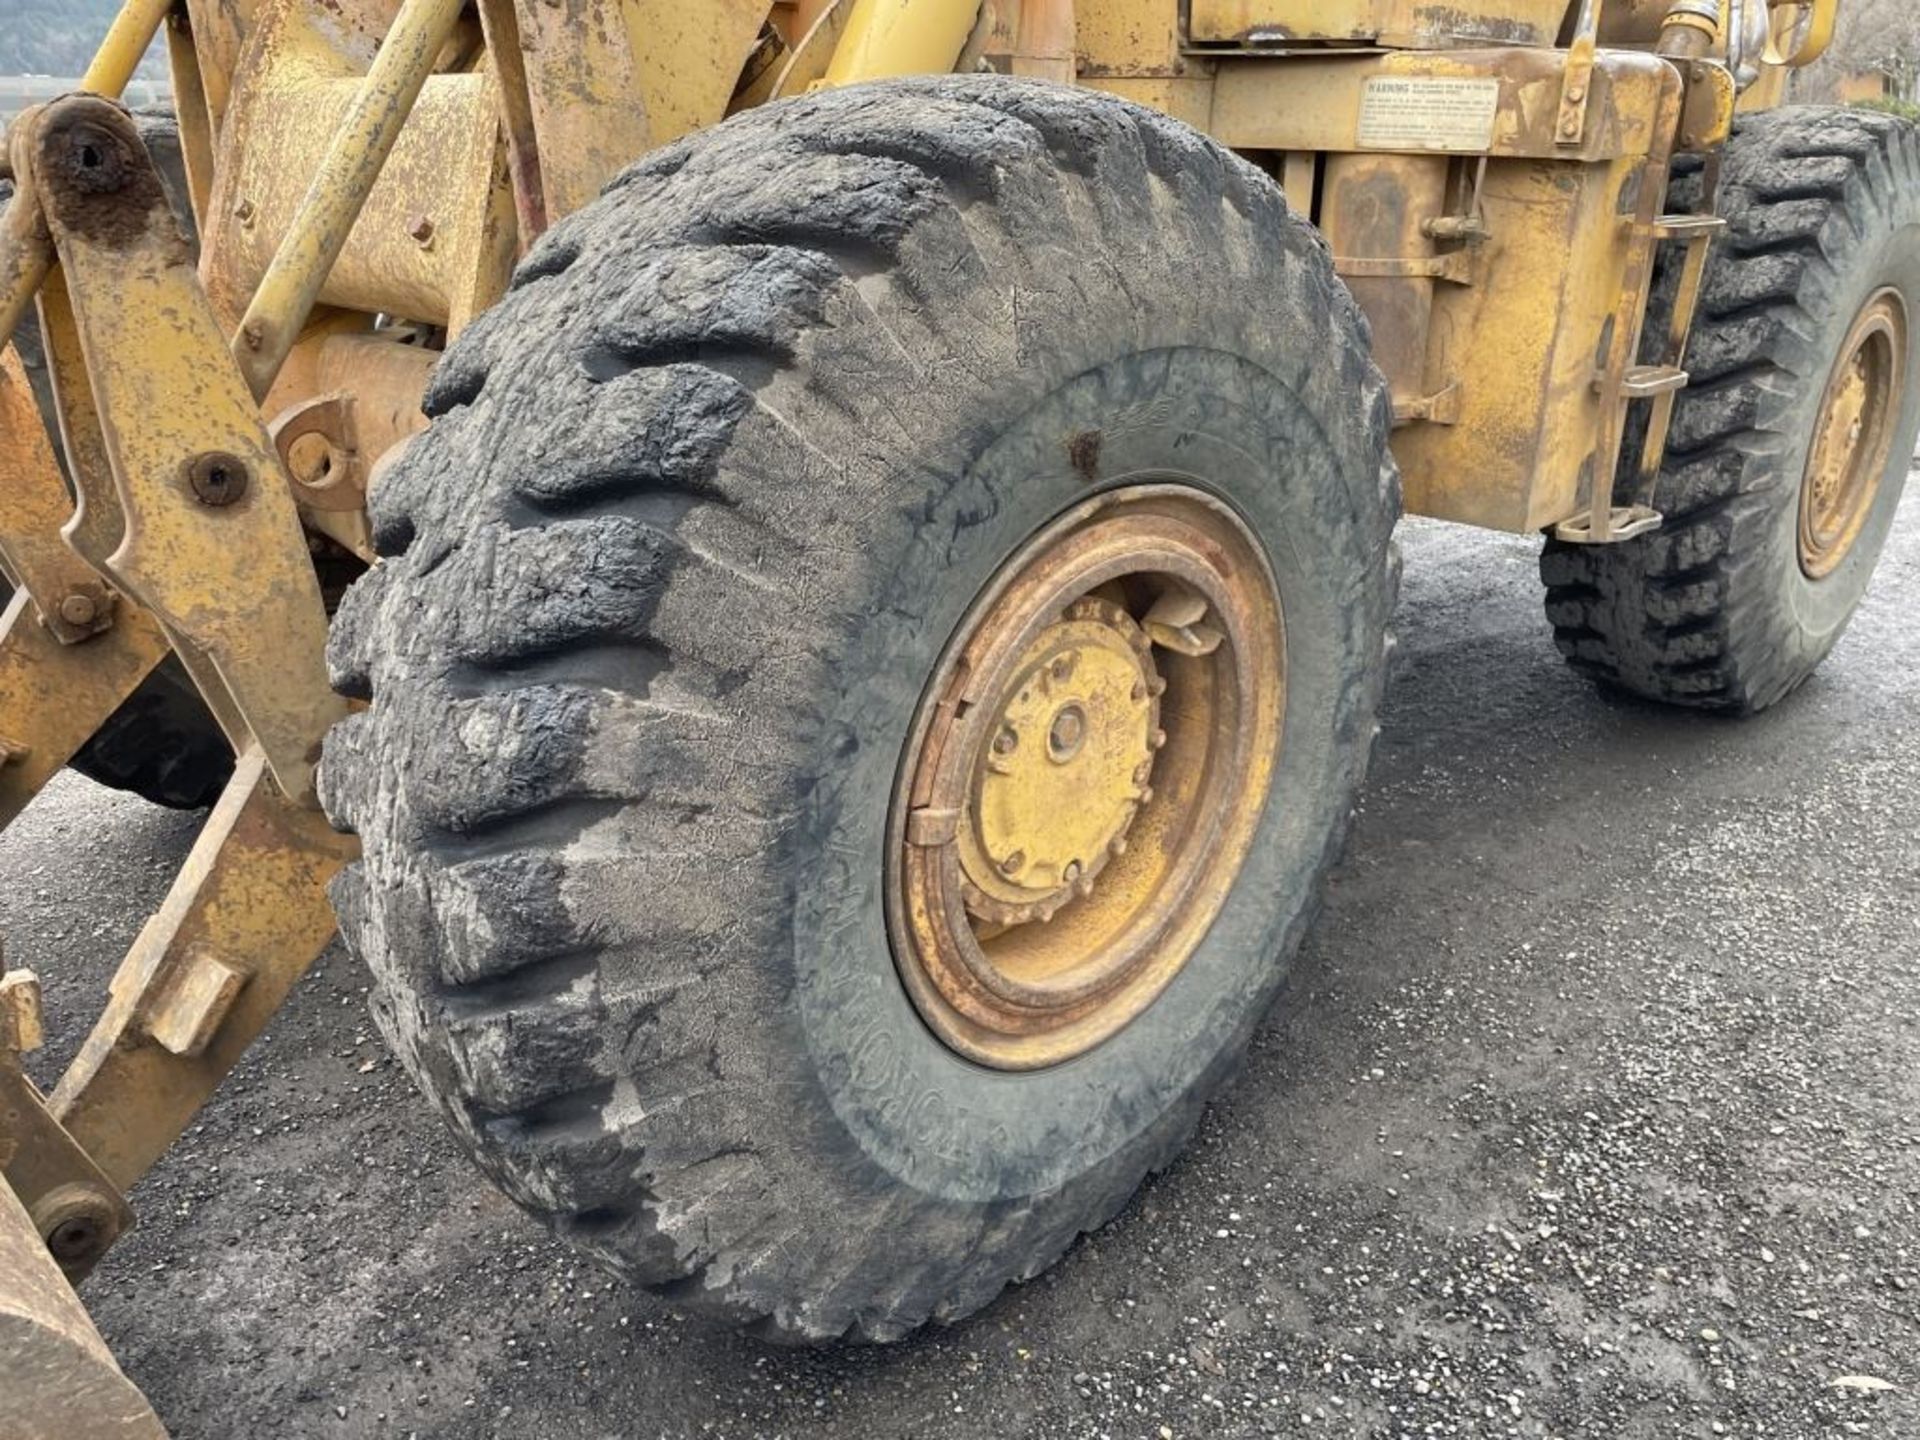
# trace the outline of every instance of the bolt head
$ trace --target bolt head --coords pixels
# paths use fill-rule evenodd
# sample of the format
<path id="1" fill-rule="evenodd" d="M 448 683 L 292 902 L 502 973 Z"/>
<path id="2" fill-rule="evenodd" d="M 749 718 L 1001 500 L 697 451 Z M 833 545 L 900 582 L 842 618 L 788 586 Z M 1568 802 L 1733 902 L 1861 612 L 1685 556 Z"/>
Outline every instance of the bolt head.
<path id="1" fill-rule="evenodd" d="M 205 505 L 216 508 L 229 506 L 241 500 L 248 491 L 251 477 L 248 465 L 237 456 L 222 452 L 208 452 L 192 458 L 187 465 L 188 485 L 195 498 Z"/>
<path id="2" fill-rule="evenodd" d="M 101 1236 L 101 1225 L 92 1216 L 74 1216 L 59 1222 L 46 1237 L 47 1247 L 57 1260 L 68 1262 L 83 1260 L 95 1254 L 99 1247 Z"/>
<path id="3" fill-rule="evenodd" d="M 408 233 L 417 243 L 425 246 L 432 240 L 435 232 L 434 223 L 430 217 L 421 214 L 415 216 L 410 223 Z"/>
<path id="4" fill-rule="evenodd" d="M 92 625 L 98 617 L 98 607 L 93 597 L 76 592 L 67 596 L 60 602 L 59 611 L 61 619 L 68 625 L 79 627 Z"/>

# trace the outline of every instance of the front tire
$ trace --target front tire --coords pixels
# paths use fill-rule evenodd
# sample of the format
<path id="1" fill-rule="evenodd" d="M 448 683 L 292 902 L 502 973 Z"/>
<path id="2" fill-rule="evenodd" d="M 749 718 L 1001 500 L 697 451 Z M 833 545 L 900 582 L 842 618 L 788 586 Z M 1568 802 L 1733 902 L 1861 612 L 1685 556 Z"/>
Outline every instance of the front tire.
<path id="1" fill-rule="evenodd" d="M 1799 106 L 1744 118 L 1725 152 L 1720 207 L 1729 224 L 1709 262 L 1688 362 L 1693 382 L 1678 398 L 1669 450 L 1654 502 L 1666 519 L 1660 530 L 1617 546 L 1591 547 L 1548 541 L 1540 563 L 1557 644 L 1573 666 L 1598 680 L 1669 703 L 1741 713 L 1764 710 L 1804 682 L 1833 647 L 1863 597 L 1900 500 L 1920 427 L 1920 136 L 1909 121 L 1864 111 Z M 1680 260 L 1669 254 L 1649 317 L 1649 335 L 1663 336 Z M 1676 181 L 1683 204 L 1698 179 Z"/>
<path id="2" fill-rule="evenodd" d="M 1386 392 L 1324 246 L 1263 176 L 1183 127 L 1116 100 L 1034 84 L 946 78 L 863 87 L 754 111 L 642 162 L 533 250 L 508 297 L 448 353 L 428 398 L 433 424 L 373 500 L 382 562 L 348 594 L 334 632 L 337 682 L 373 705 L 334 732 L 322 768 L 325 803 L 366 845 L 335 893 L 346 936 L 373 969 L 383 1031 L 479 1162 L 525 1207 L 647 1287 L 780 1339 L 887 1338 L 968 1313 L 1112 1216 L 1147 1173 L 1171 1160 L 1273 997 L 1343 831 L 1371 740 L 1394 577 L 1389 535 L 1398 510 Z M 1150 618 L 1158 589 L 1108 528 L 1118 571 L 1086 570 L 1080 608 L 1091 668 L 1137 664 L 1148 633 L 1189 649 L 1189 699 L 1225 681 L 1207 656 L 1236 652 L 1251 695 L 1285 696 L 1258 754 L 1246 838 L 1183 955 L 1124 1025 L 1040 1056 L 971 1055 L 913 990 L 889 915 L 920 720 L 943 712 L 929 683 L 1038 546 L 1112 522 L 1201 537 L 1159 567 L 1271 594 L 1285 621 L 1284 654 L 1256 652 L 1262 624 L 1200 623 L 1184 595 Z M 1065 850 L 1005 863 L 1042 910 L 1059 901 Z M 1051 711 L 1022 740 L 1079 755 L 1084 732 Z M 992 926 L 1041 923 L 1014 891 Z M 1156 669 L 1114 701 L 1143 708 Z"/>

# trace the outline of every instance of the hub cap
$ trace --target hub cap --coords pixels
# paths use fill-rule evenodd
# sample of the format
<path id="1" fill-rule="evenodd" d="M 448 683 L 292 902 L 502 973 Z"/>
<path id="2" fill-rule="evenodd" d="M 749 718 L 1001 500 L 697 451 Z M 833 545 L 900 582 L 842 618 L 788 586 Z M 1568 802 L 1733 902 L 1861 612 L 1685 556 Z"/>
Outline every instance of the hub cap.
<path id="1" fill-rule="evenodd" d="M 1040 534 L 1001 570 L 948 647 L 917 715 L 895 798 L 887 880 L 887 914 L 899 972 L 922 1017 L 945 1043 L 978 1062 L 1005 1069 L 1037 1069 L 1083 1053 L 1133 1020 L 1178 973 L 1219 912 L 1245 859 L 1277 762 L 1284 694 L 1284 640 L 1278 595 L 1263 555 L 1242 523 L 1222 505 L 1185 486 L 1145 485 L 1112 492 L 1080 507 Z"/>
<path id="2" fill-rule="evenodd" d="M 1870 514 L 1886 470 L 1905 381 L 1907 353 L 1907 314 L 1899 293 L 1888 288 L 1871 297 L 1849 333 L 1825 395 L 1802 488 L 1799 516 L 1799 554 L 1801 569 L 1809 579 L 1819 580 L 1832 573 L 1849 553 Z"/>

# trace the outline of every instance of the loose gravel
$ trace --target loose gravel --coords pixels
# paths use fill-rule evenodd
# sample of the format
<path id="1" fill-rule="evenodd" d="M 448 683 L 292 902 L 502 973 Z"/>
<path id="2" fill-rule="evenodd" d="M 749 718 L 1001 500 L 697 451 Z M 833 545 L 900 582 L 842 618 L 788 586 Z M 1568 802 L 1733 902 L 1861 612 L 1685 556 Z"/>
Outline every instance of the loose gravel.
<path id="1" fill-rule="evenodd" d="M 188 1136 L 133 1194 L 142 1220 L 84 1291 L 105 1334 L 181 1440 L 239 1437 L 1061 1437 L 1342 1436 L 1636 1440 L 1640 1437 L 1920 1437 L 1920 694 L 1920 511 L 1908 510 L 1861 617 L 1814 683 L 1769 716 L 1733 724 L 1600 697 L 1560 667 L 1539 614 L 1534 542 L 1411 523 L 1397 671 L 1362 821 L 1287 995 L 1184 1160 L 1054 1270 L 964 1325 L 881 1351 L 782 1352 L 702 1327 L 615 1285 L 524 1220 L 460 1159 L 379 1046 L 353 962 L 331 950 Z M 193 823 L 65 776 L 0 842 L 0 924 L 11 960 L 43 974 L 53 1036 L 42 1074 L 75 1046 L 113 967 L 191 843 Z"/>

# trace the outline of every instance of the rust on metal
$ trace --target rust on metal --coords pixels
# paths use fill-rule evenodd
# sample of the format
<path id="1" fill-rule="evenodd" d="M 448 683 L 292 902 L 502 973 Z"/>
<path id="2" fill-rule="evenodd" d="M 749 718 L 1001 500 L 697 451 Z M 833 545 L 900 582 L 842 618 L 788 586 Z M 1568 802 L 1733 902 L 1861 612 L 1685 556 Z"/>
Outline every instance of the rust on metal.
<path id="1" fill-rule="evenodd" d="M 1872 510 L 1889 466 L 1892 441 L 1905 392 L 1908 348 L 1908 314 L 1899 291 L 1886 287 L 1870 297 L 1848 331 L 1825 391 L 1801 490 L 1797 531 L 1800 569 L 1815 582 L 1832 574 L 1850 553 Z"/>
<path id="2" fill-rule="evenodd" d="M 1208 929 L 1242 865 L 1277 765 L 1285 682 L 1285 639 L 1277 591 L 1259 548 L 1231 512 L 1188 487 L 1144 484 L 1101 494 L 1046 529 L 1009 561 L 946 650 L 917 718 L 896 796 L 887 885 L 889 927 L 902 980 L 930 1028 L 964 1056 L 1001 1069 L 1039 1069 L 1083 1053 L 1128 1024 L 1174 979 Z"/>
<path id="3" fill-rule="evenodd" d="M 82 468 L 75 477 L 86 506 L 122 512 L 125 533 L 110 554 L 87 556 L 157 619 L 237 746 L 257 740 L 287 794 L 310 805 L 318 741 L 346 706 L 325 687 L 325 610 L 289 482 L 226 343 L 159 186 L 126 180 L 121 189 L 147 198 L 139 231 L 119 225 L 109 234 L 67 223 L 79 200 L 60 183 L 37 177 L 60 259 L 74 331 L 83 354 L 108 474 Z M 60 99 L 39 112 L 34 156 L 57 152 L 75 133 L 109 136 L 152 175 L 152 164 L 123 109 L 90 96 Z"/>

